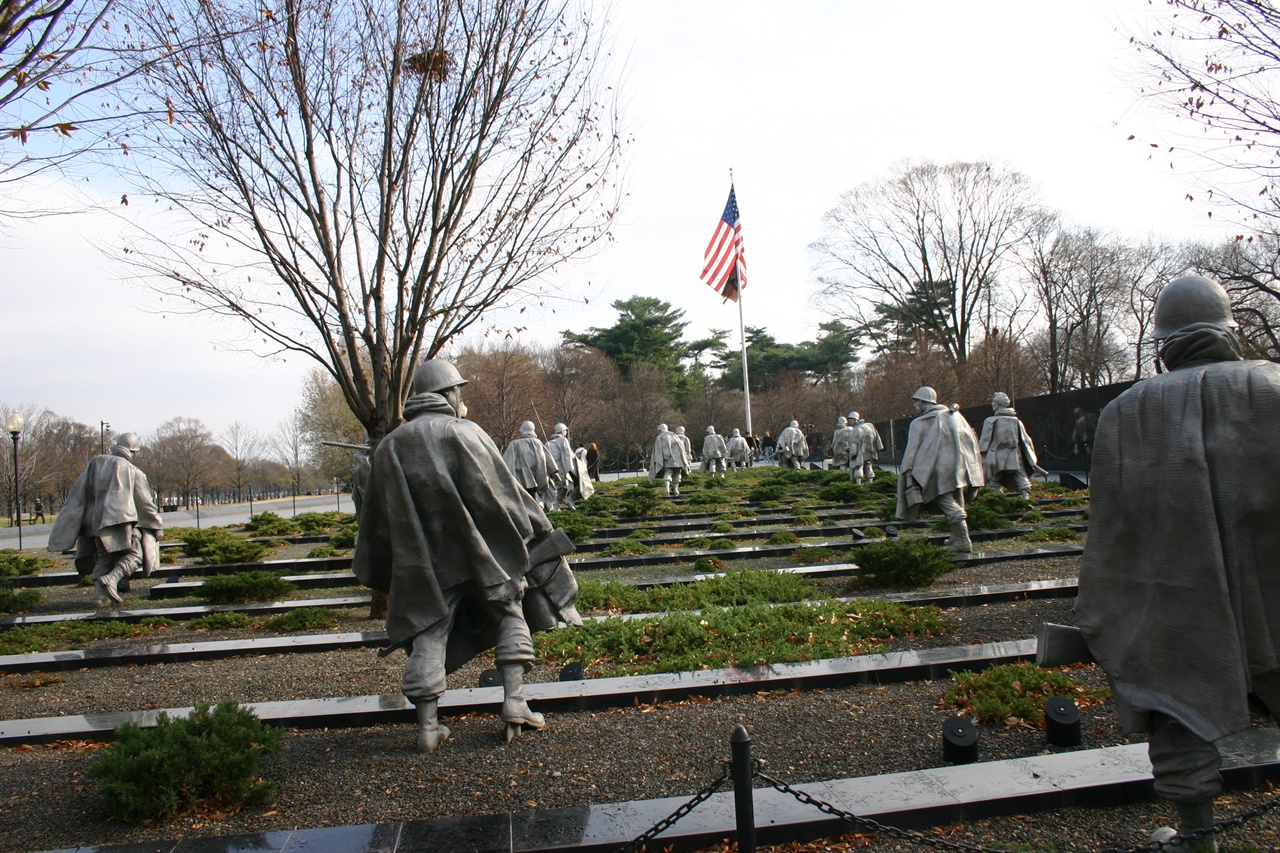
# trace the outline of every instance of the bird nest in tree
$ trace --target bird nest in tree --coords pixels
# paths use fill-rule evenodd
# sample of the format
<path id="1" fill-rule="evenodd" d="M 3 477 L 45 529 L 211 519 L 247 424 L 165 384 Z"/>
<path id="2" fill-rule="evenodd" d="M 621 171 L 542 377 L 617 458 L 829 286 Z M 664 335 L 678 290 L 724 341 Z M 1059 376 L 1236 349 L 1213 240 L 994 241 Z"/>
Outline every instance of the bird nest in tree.
<path id="1" fill-rule="evenodd" d="M 452 62 L 448 52 L 442 49 L 433 49 L 410 55 L 405 62 L 405 67 L 409 72 L 423 75 L 438 81 L 443 81 L 447 76 Z"/>

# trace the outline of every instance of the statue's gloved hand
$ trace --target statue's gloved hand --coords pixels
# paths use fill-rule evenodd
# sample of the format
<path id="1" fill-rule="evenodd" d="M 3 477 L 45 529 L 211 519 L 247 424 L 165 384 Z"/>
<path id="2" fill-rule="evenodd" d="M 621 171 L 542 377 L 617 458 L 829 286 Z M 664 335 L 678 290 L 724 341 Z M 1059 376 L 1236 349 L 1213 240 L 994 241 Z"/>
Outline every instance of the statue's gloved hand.
<path id="1" fill-rule="evenodd" d="M 503 602 L 513 602 L 521 600 L 528 585 L 524 577 L 512 578 L 497 586 L 487 589 L 487 596 L 489 600 Z"/>

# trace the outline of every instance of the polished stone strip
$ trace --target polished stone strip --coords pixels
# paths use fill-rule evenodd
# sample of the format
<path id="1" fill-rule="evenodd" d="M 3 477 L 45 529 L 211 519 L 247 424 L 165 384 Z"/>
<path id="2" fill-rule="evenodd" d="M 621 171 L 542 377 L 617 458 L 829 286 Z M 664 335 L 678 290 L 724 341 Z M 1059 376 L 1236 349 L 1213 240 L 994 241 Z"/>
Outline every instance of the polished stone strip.
<path id="1" fill-rule="evenodd" d="M 860 683 L 879 683 L 946 678 L 955 669 L 973 669 L 1034 659 L 1037 641 L 1031 639 L 742 668 L 527 684 L 524 692 L 542 711 L 589 710 L 680 700 L 692 696 L 742 695 L 761 691 L 828 688 Z M 286 727 L 353 727 L 414 721 L 416 712 L 402 694 L 245 703 L 261 720 Z M 110 740 L 118 724 L 128 721 L 143 727 L 152 727 L 161 709 L 107 714 L 59 716 L 0 721 L 0 744 L 11 745 L 71 739 Z M 449 689 L 440 700 L 441 713 L 450 715 L 493 710 L 502 702 L 502 687 Z M 190 707 L 163 711 L 171 716 L 186 716 Z"/>
<path id="2" fill-rule="evenodd" d="M 375 631 L 258 638 L 234 640 L 160 644 L 141 646 L 84 649 L 0 656 L 0 672 L 12 673 L 61 671 L 110 666 L 173 663 L 196 660 L 209 660 L 250 655 L 266 655 L 296 652 L 321 652 L 353 648 L 386 646 L 388 639 L 385 631 Z"/>
<path id="3" fill-rule="evenodd" d="M 271 615 L 311 607 L 350 607 L 369 603 L 372 597 L 365 595 L 338 598 L 223 605 L 154 608 L 146 609 L 107 609 L 91 612 L 19 616 L 0 618 L 0 629 L 74 621 L 96 621 L 116 620 L 128 622 L 139 622 L 147 618 L 164 617 L 177 620 L 194 618 L 220 612 L 241 612 L 252 615 Z"/>

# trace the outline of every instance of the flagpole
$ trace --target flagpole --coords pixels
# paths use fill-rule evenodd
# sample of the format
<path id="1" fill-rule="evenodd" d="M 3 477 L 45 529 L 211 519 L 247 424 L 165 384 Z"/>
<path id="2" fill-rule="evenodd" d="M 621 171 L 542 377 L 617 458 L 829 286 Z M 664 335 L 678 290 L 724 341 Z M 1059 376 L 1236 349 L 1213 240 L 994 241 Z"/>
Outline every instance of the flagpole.
<path id="1" fill-rule="evenodd" d="M 737 289 L 737 301 L 739 309 L 741 349 L 746 428 L 747 434 L 755 438 L 752 421 L 748 369 L 747 347 L 745 336 L 745 326 L 743 316 L 743 293 L 745 288 L 740 285 Z"/>

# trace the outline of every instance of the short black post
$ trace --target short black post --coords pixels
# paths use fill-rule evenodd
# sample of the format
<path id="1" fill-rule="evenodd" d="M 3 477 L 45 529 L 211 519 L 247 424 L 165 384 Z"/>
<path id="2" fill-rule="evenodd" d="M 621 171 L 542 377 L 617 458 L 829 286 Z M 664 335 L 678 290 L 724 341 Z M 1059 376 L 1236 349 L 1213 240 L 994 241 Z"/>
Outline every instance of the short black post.
<path id="1" fill-rule="evenodd" d="M 752 780 L 754 774 L 751 753 L 752 740 L 746 728 L 739 724 L 734 727 L 731 736 L 731 775 L 734 791 L 738 852 L 743 853 L 756 853 L 756 845 Z"/>

